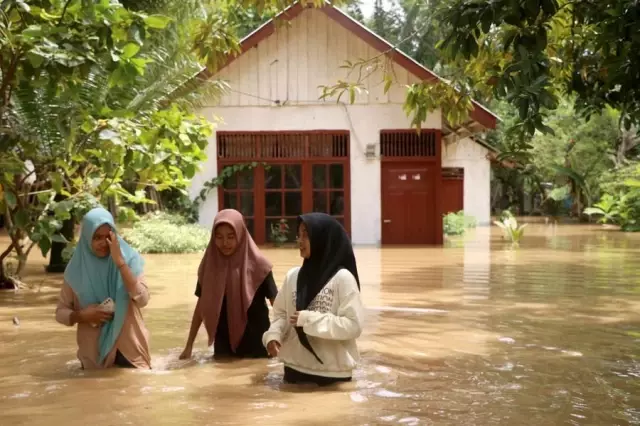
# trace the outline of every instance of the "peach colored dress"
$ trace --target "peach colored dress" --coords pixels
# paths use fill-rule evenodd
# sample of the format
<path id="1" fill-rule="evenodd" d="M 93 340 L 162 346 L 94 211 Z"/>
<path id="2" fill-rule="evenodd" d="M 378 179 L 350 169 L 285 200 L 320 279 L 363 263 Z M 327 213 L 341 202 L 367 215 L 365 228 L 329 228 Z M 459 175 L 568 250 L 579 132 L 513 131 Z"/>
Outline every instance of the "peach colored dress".
<path id="1" fill-rule="evenodd" d="M 147 305 L 150 297 L 143 275 L 138 278 L 136 294 L 130 294 L 131 300 L 128 306 L 128 311 L 122 329 L 114 347 L 106 358 L 103 365 L 98 365 L 99 351 L 98 342 L 101 328 L 85 324 L 77 324 L 77 341 L 78 347 L 77 356 L 84 369 L 94 369 L 107 368 L 113 365 L 118 350 L 136 368 L 151 369 L 149 349 L 149 334 L 142 317 L 141 309 Z M 60 294 L 56 310 L 56 320 L 63 325 L 71 326 L 71 313 L 80 309 L 80 304 L 75 293 L 68 283 L 64 282 Z"/>

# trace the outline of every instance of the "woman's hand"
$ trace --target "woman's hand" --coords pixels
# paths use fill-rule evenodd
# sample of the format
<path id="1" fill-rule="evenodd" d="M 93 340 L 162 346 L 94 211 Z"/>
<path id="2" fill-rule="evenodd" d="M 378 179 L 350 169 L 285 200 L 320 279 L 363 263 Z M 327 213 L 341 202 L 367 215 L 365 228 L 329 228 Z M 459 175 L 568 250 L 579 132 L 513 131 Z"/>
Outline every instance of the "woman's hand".
<path id="1" fill-rule="evenodd" d="M 293 326 L 297 326 L 297 325 L 299 314 L 301 312 L 297 311 L 292 315 L 290 316 L 289 321 Z"/>
<path id="2" fill-rule="evenodd" d="M 100 324 L 104 323 L 113 319 L 113 313 L 105 311 L 98 305 L 90 305 L 78 312 L 78 318 L 80 323 L 96 324 Z"/>
<path id="3" fill-rule="evenodd" d="M 118 268 L 122 266 L 126 263 L 122 255 L 118 238 L 112 230 L 108 239 L 107 237 L 107 242 L 109 246 L 111 257 L 113 261 Z"/>
<path id="4" fill-rule="evenodd" d="M 180 360 L 183 360 L 190 359 L 192 355 L 192 345 L 188 344 L 183 351 L 179 357 Z"/>
<path id="5" fill-rule="evenodd" d="M 278 341 L 274 340 L 271 340 L 267 345 L 267 351 L 270 357 L 276 357 L 278 356 L 281 345 Z"/>

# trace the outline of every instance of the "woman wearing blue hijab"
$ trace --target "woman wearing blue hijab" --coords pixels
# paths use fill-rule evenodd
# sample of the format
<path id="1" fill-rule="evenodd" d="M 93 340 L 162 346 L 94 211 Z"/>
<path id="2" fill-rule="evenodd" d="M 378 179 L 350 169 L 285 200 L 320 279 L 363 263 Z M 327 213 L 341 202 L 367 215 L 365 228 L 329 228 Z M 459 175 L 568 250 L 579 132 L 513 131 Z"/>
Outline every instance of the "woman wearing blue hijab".
<path id="1" fill-rule="evenodd" d="M 83 217 L 80 239 L 73 255 L 65 271 L 64 281 L 56 311 L 56 320 L 63 325 L 72 326 L 77 324 L 78 357 L 84 369 L 105 368 L 115 366 L 133 368 L 150 368 L 148 333 L 140 311 L 148 302 L 150 296 L 143 276 L 143 258 L 118 235 L 112 215 L 104 208 L 94 208 Z"/>

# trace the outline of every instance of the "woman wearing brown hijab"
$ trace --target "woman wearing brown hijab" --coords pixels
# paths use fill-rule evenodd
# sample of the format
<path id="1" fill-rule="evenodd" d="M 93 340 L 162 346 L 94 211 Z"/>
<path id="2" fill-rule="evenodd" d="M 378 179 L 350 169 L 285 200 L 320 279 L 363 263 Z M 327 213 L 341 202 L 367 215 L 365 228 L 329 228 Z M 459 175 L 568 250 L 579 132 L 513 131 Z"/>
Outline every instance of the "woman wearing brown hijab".
<path id="1" fill-rule="evenodd" d="M 227 209 L 219 212 L 215 218 L 211 239 L 200 264 L 195 295 L 199 298 L 193 316 L 187 344 L 179 359 L 191 358 L 193 344 L 202 322 L 204 322 L 208 337 L 208 345 L 214 344 L 214 353 L 215 357 L 224 356 L 259 358 L 269 356 L 262 343 L 262 334 L 270 328 L 269 314 L 265 299 L 269 299 L 272 304 L 277 294 L 277 288 L 271 271 L 272 265 L 262 254 L 246 228 L 242 214 L 235 210 Z"/>

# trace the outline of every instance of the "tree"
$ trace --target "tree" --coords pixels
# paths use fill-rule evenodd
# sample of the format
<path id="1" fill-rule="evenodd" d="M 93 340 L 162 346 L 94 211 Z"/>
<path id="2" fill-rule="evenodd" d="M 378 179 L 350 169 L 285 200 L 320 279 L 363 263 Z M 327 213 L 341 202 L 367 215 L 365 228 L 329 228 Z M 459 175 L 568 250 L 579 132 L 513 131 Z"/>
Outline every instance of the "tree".
<path id="1" fill-rule="evenodd" d="M 7 276 L 3 261 L 14 252 L 18 260 L 18 273 L 22 270 L 33 247 L 37 245 L 45 256 L 54 242 L 68 243 L 61 233 L 62 223 L 80 215 L 96 203 L 115 198 L 120 206 L 119 212 L 125 219 L 134 214 L 129 205 L 149 202 L 144 191 L 150 187 L 160 191 L 170 188 L 183 190 L 202 160 L 212 125 L 190 112 L 201 98 L 202 92 L 219 93 L 226 86 L 215 81 L 198 87 L 183 84 L 204 65 L 212 72 L 238 50 L 238 26 L 230 24 L 230 17 L 240 4 L 252 7 L 261 14 L 292 3 L 274 0 L 202 2 L 197 0 L 150 2 L 127 1 L 128 9 L 116 0 L 45 0 L 26 2 L 14 0 L 0 3 L 0 162 L 3 172 L 0 178 L 0 210 L 4 212 L 11 243 L 0 255 L 0 286 L 14 284 Z"/>
<path id="2" fill-rule="evenodd" d="M 479 2 L 471 0 L 454 0 L 441 10 L 439 17 L 446 24 L 445 35 L 441 48 L 452 61 L 470 61 L 465 68 L 475 87 L 480 87 L 489 95 L 506 100 L 519 110 L 520 134 L 532 136 L 537 130 L 547 134 L 551 129 L 544 124 L 546 111 L 556 109 L 559 96 L 572 96 L 576 110 L 588 117 L 601 111 L 607 106 L 621 112 L 621 119 L 627 131 L 640 120 L 640 92 L 638 88 L 640 76 L 634 71 L 640 68 L 640 57 L 637 53 L 640 45 L 636 30 L 640 25 L 640 6 L 633 0 L 500 0 L 489 2 Z"/>
<path id="3" fill-rule="evenodd" d="M 348 2 L 345 9 L 350 16 L 359 22 L 364 24 L 365 22 L 365 18 L 359 3 L 358 1 L 352 1 Z"/>
<path id="4" fill-rule="evenodd" d="M 131 202 L 145 201 L 142 192 L 131 193 L 123 189 L 124 182 L 131 181 L 144 185 L 183 187 L 195 171 L 195 163 L 201 159 L 211 125 L 188 115 L 178 106 L 160 110 L 156 104 L 158 97 L 149 97 L 150 85 L 141 90 L 141 78 L 154 60 L 152 52 L 142 53 L 141 48 L 154 31 L 164 30 L 171 19 L 161 15 L 146 15 L 128 11 L 116 3 L 103 2 L 92 9 L 82 8 L 80 2 L 42 3 L 38 7 L 6 8 L 2 27 L 7 41 L 2 47 L 2 123 L 5 130 L 2 136 L 2 158 L 8 165 L 0 179 L 3 189 L 3 196 L 0 206 L 4 211 L 11 242 L 9 250 L 2 253 L 2 261 L 13 251 L 17 254 L 19 275 L 32 248 L 37 244 L 45 256 L 54 242 L 67 243 L 59 232 L 63 221 L 82 211 L 88 195 L 100 197 L 119 196 Z M 0 277 L 6 282 L 5 269 L 0 269 Z M 156 79 L 150 89 L 166 81 Z"/>
<path id="5" fill-rule="evenodd" d="M 407 34 L 407 29 L 414 27 L 408 39 L 400 36 L 395 48 L 404 50 L 423 63 L 432 64 L 448 81 L 429 81 L 412 85 L 408 91 L 405 108 L 414 126 L 419 127 L 428 112 L 441 108 L 447 122 L 454 125 L 467 120 L 473 98 L 485 103 L 495 100 L 505 100 L 518 111 L 518 119 L 512 130 L 520 152 L 526 152 L 532 147 L 528 142 L 536 132 L 551 133 L 552 129 L 545 123 L 548 112 L 557 109 L 560 98 L 572 98 L 576 111 L 587 118 L 599 113 L 607 106 L 620 112 L 621 123 L 627 132 L 640 121 L 639 75 L 635 70 L 640 69 L 640 56 L 636 54 L 640 46 L 637 29 L 640 25 L 639 5 L 633 0 L 501 0 L 486 2 L 471 0 L 433 1 L 426 3 L 403 0 L 407 25 L 401 34 Z M 349 65 L 354 68 L 381 68 L 385 74 L 386 87 L 390 87 L 393 76 L 386 65 L 387 57 L 376 57 Z M 362 81 L 349 81 L 325 88 L 325 97 L 362 89 Z M 421 16 L 413 22 L 424 23 L 419 31 L 411 23 L 411 16 Z M 434 53 L 433 57 L 423 56 L 427 51 Z"/>

